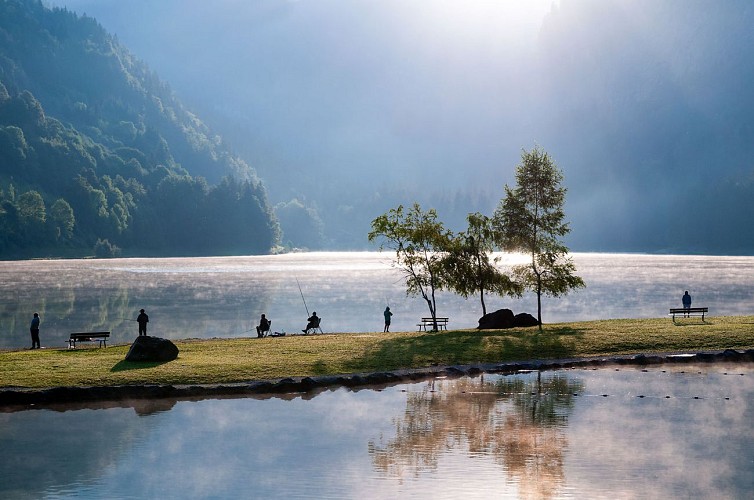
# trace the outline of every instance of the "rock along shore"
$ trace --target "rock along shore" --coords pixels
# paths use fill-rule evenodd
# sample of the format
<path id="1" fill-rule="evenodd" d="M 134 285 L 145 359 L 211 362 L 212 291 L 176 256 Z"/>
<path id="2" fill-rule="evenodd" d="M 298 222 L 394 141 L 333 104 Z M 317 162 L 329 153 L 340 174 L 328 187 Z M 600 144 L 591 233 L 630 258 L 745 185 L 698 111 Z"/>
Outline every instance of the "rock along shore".
<path id="1" fill-rule="evenodd" d="M 417 369 L 401 369 L 384 372 L 288 378 L 221 384 L 181 385 L 133 385 L 78 387 L 59 387 L 43 389 L 8 388 L 0 389 L 0 412 L 5 412 L 36 408 L 54 408 L 63 404 L 68 409 L 98 402 L 106 406 L 127 406 L 137 400 L 167 398 L 182 400 L 195 400 L 231 397 L 312 397 L 322 391 L 342 387 L 355 389 L 364 388 L 382 388 L 402 383 L 425 380 L 436 377 L 452 377 L 473 376 L 485 373 L 510 374 L 523 371 L 537 371 L 617 365 L 646 365 L 672 363 L 754 362 L 754 349 L 742 351 L 729 349 L 722 351 L 710 351 L 691 353 L 673 353 L 528 361 L 450 366 L 434 366 Z"/>

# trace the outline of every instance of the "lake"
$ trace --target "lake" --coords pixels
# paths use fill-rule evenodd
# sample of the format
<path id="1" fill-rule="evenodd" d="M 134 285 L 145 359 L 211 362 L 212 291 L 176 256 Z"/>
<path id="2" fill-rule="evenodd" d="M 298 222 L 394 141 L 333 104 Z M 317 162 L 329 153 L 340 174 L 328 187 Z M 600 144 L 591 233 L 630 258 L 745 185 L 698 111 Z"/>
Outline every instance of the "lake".
<path id="1" fill-rule="evenodd" d="M 394 313 L 392 331 L 415 330 L 418 319 L 430 313 L 420 297 L 406 297 L 402 274 L 391 266 L 393 252 L 320 252 L 261 256 L 149 259 L 0 261 L 0 348 L 16 348 L 30 346 L 29 325 L 33 312 L 40 312 L 42 346 L 61 348 L 71 331 L 111 331 L 113 343 L 130 343 L 138 333 L 135 318 L 142 307 L 150 315 L 149 334 L 172 339 L 250 336 L 262 312 L 272 319 L 272 331 L 299 333 L 306 323 L 307 312 L 318 312 L 325 332 L 382 332 L 384 306 L 389 305 Z M 709 306 L 711 316 L 751 314 L 754 301 L 754 257 L 696 256 L 573 253 L 573 258 L 587 287 L 560 299 L 545 298 L 543 305 L 544 323 L 595 319 L 661 317 L 667 315 L 668 307 L 680 307 L 683 290 L 690 290 L 694 306 Z M 437 294 L 438 315 L 450 317 L 449 328 L 475 328 L 482 313 L 478 298 L 466 299 L 443 290 Z M 520 299 L 486 297 L 488 311 L 505 308 L 536 315 L 536 299 L 531 293 Z M 525 261 L 521 255 L 502 255 L 504 265 Z"/>
<path id="2" fill-rule="evenodd" d="M 385 387 L 327 390 L 320 393 L 192 401 L 152 400 L 0 413 L 0 498 L 107 498 L 118 499 L 253 498 L 411 499 L 570 498 L 650 499 L 683 498 L 751 498 L 754 485 L 754 368 L 751 364 L 729 365 L 723 363 L 565 370 L 431 380 Z"/>

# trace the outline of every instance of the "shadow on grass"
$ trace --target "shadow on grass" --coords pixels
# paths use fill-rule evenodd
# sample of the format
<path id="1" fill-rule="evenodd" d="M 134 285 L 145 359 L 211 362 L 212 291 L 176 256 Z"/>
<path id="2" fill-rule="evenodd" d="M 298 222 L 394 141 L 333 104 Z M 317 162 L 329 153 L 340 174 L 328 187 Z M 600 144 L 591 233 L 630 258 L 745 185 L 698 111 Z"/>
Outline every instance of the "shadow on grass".
<path id="1" fill-rule="evenodd" d="M 169 361 L 160 361 L 138 362 L 122 360 L 117 363 L 111 368 L 110 372 L 119 372 L 123 371 L 143 369 L 156 367 L 171 362 Z"/>
<path id="2" fill-rule="evenodd" d="M 565 327 L 551 330 L 547 329 L 540 333 L 537 328 L 502 330 L 432 332 L 416 337 L 398 337 L 381 341 L 373 348 L 346 363 L 346 368 L 352 371 L 365 371 L 443 365 L 486 363 L 552 358 L 563 358 L 572 356 L 574 351 L 572 347 L 573 339 L 581 333 L 579 329 Z"/>

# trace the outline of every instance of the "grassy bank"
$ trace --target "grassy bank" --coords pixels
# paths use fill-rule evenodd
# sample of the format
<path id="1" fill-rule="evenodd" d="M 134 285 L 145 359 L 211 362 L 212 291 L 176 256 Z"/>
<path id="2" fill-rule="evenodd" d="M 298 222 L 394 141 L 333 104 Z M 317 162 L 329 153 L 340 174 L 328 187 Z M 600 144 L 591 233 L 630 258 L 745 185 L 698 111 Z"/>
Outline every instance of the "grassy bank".
<path id="1" fill-rule="evenodd" d="M 123 361 L 129 346 L 116 346 L 107 348 L 49 349 L 0 352 L 0 387 L 19 387 L 42 388 L 61 386 L 101 386 L 131 384 L 205 384 L 281 378 L 291 376 L 309 376 L 425 367 L 434 364 L 442 365 L 646 353 L 754 348 L 754 316 L 709 317 L 704 324 L 697 318 L 679 320 L 676 325 L 669 319 L 609 320 L 546 325 L 542 334 L 535 328 L 494 331 L 404 332 L 360 334 L 334 334 L 257 339 L 253 338 L 175 341 L 180 353 L 178 359 L 165 363 L 134 363 Z"/>

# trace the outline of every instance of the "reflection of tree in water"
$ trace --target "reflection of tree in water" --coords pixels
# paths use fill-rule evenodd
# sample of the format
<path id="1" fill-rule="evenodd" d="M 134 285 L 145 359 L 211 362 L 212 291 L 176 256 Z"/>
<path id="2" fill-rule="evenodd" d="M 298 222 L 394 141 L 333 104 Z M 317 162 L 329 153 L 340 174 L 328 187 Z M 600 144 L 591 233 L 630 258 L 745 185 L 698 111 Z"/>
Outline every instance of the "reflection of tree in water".
<path id="1" fill-rule="evenodd" d="M 395 437 L 386 442 L 369 441 L 369 450 L 375 469 L 386 476 L 402 478 L 407 472 L 417 476 L 423 472 L 435 470 L 442 454 L 466 446 L 470 457 L 490 457 L 508 473 L 508 482 L 517 484 L 522 497 L 553 497 L 563 481 L 563 455 L 567 444 L 563 431 L 573 406 L 573 394 L 583 389 L 583 384 L 556 372 L 543 380 L 540 372 L 534 377 L 505 377 L 493 383 L 483 379 L 435 380 L 429 383 L 420 391 L 407 393 L 407 407 L 404 415 L 395 421 Z"/>

